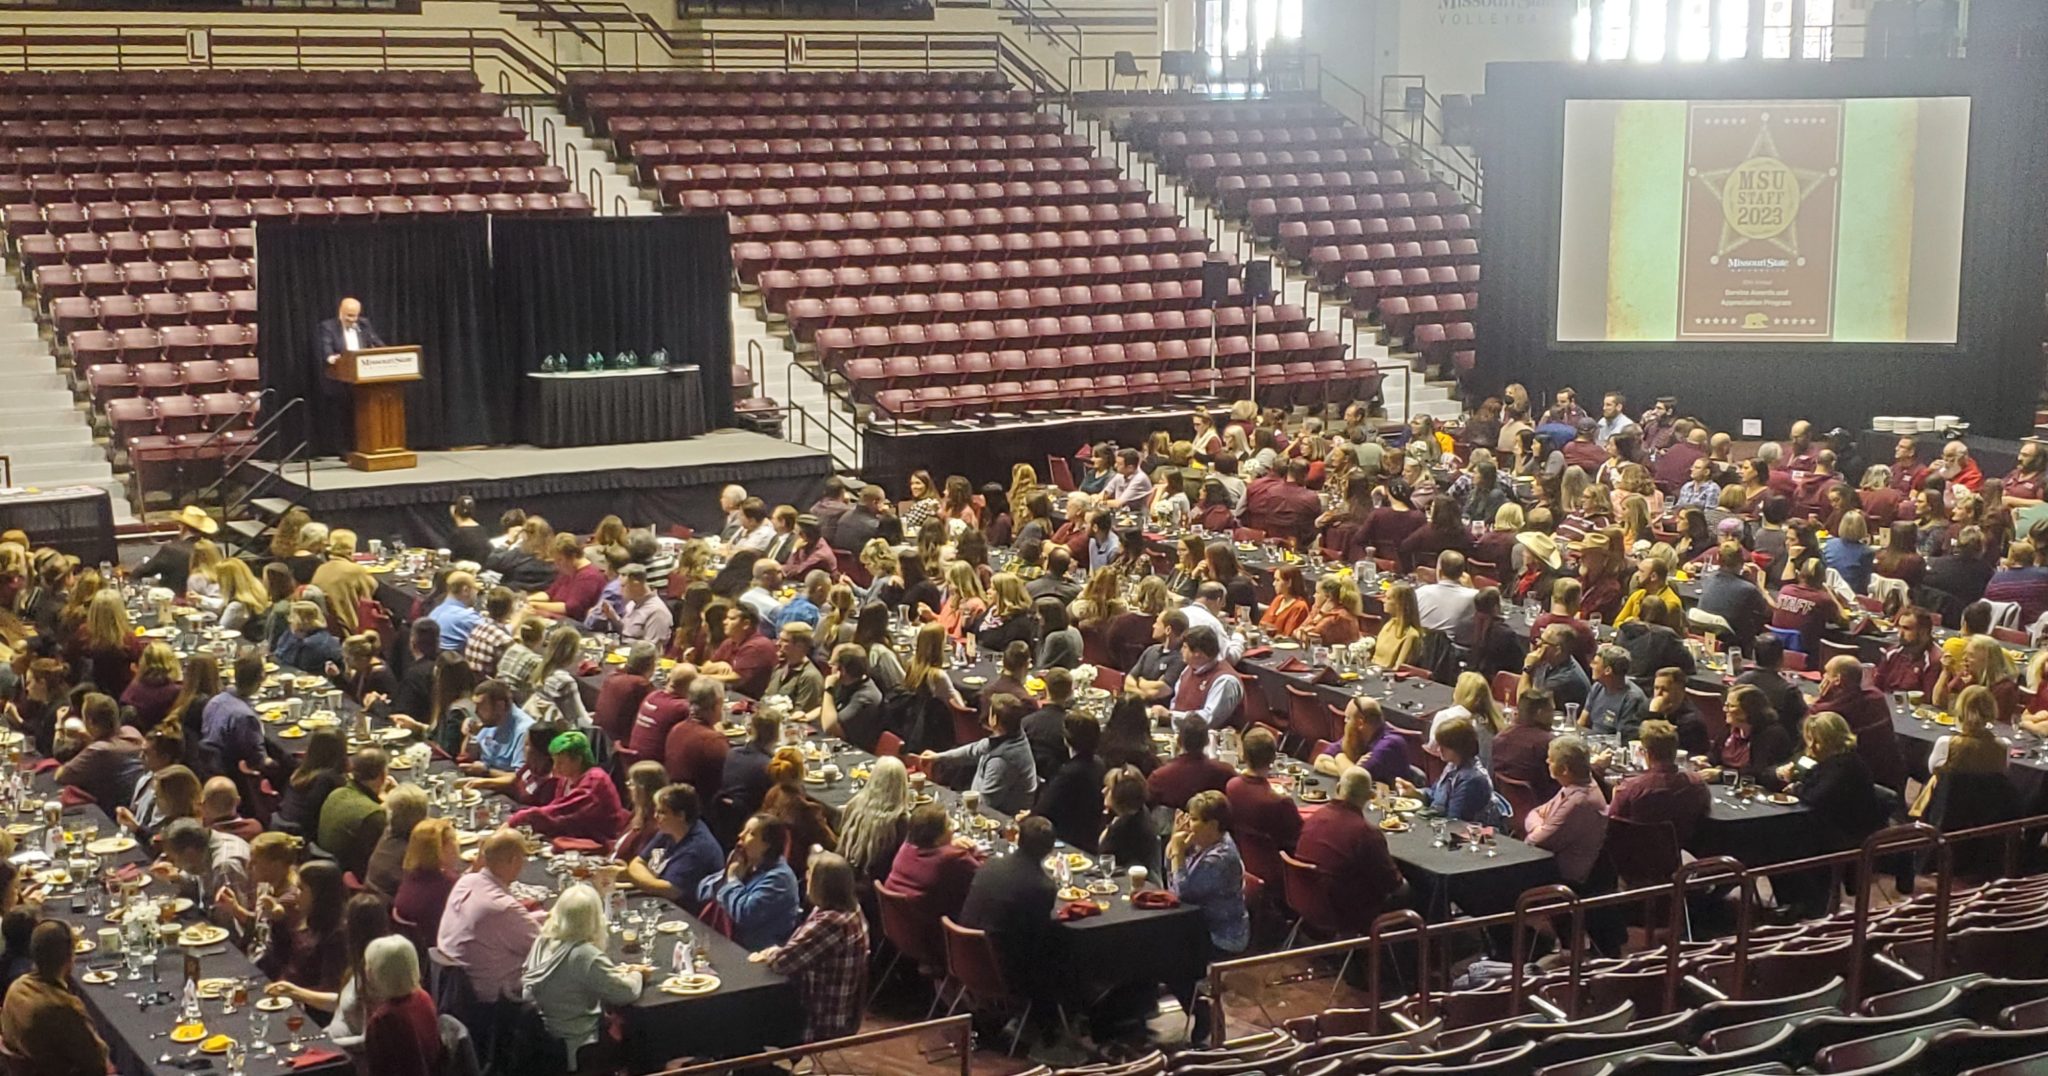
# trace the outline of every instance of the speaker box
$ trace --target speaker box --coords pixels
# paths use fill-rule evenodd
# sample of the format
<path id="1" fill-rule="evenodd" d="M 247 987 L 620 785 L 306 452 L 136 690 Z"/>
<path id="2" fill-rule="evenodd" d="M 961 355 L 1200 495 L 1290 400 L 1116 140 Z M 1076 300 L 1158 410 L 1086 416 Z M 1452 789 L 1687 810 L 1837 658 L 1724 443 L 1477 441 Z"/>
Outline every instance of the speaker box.
<path id="1" fill-rule="evenodd" d="M 1255 301 L 1264 299 L 1273 292 L 1272 262 L 1268 259 L 1259 259 L 1246 263 L 1245 268 L 1244 289 L 1248 297 Z"/>
<path id="2" fill-rule="evenodd" d="M 1204 261 L 1202 268 L 1202 302 L 1210 305 L 1224 303 L 1228 298 L 1228 284 L 1233 275 L 1231 264 L 1220 260 Z"/>

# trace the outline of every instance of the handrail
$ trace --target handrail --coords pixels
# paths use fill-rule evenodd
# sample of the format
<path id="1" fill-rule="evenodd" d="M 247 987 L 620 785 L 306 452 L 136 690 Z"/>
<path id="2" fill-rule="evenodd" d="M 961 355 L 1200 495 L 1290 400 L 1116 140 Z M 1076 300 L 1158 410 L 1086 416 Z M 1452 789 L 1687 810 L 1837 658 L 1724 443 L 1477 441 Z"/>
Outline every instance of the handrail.
<path id="1" fill-rule="evenodd" d="M 1441 117 L 1443 110 L 1443 100 L 1428 89 L 1426 76 L 1419 74 L 1409 75 L 1391 74 L 1382 76 L 1382 91 L 1381 108 L 1385 107 L 1385 87 L 1390 82 L 1397 84 L 1412 79 L 1415 88 L 1420 90 L 1422 95 L 1422 107 L 1412 112 L 1424 131 L 1436 133 L 1439 145 L 1453 152 L 1476 173 L 1481 169 L 1480 163 L 1467 154 L 1462 146 L 1452 142 L 1438 119 L 1431 119 L 1430 106 L 1435 106 L 1437 116 Z M 1406 109 L 1404 95 L 1404 108 L 1396 110 L 1409 115 L 1411 110 Z"/>
<path id="2" fill-rule="evenodd" d="M 1683 865 L 1673 874 L 1672 883 L 1675 892 L 1671 901 L 1666 940 L 1665 1012 L 1676 1011 L 1677 991 L 1683 954 L 1680 935 L 1686 920 L 1688 895 L 1696 879 L 1707 884 L 1735 879 L 1744 891 L 1744 900 L 1738 904 L 1736 932 L 1737 938 L 1747 938 L 1752 928 L 1752 907 L 1756 899 L 1755 883 L 1748 870 L 1740 861 L 1728 856 L 1702 858 Z M 1743 996 L 1749 957 L 1748 945 L 1737 946 L 1734 961 L 1734 996 L 1739 999 Z"/>
<path id="3" fill-rule="evenodd" d="M 1328 70 L 1318 59 L 1316 66 L 1316 97 L 1348 118 L 1352 115 L 1331 99 L 1325 88 L 1327 82 L 1359 99 L 1360 111 L 1357 121 L 1395 144 L 1406 152 L 1414 154 L 1450 173 L 1458 181 L 1452 185 L 1476 207 L 1482 203 L 1483 183 L 1479 167 L 1455 147 L 1446 147 L 1457 153 L 1462 161 L 1453 161 L 1446 158 L 1434 148 L 1391 125 L 1380 114 L 1373 101 L 1364 91 Z"/>
<path id="4" fill-rule="evenodd" d="M 260 411 L 263 400 L 276 394 L 276 388 L 266 386 L 252 398 L 244 397 L 234 414 L 218 428 L 209 431 L 205 437 L 191 447 L 191 451 L 196 455 L 210 448 L 226 434 L 235 423 L 255 410 Z M 226 480 L 232 466 L 239 466 L 240 460 L 230 465 L 225 454 L 222 458 L 222 474 L 195 496 L 195 503 L 204 503 Z M 291 403 L 296 403 L 300 399 L 296 397 L 280 410 L 280 414 L 290 410 Z M 257 429 L 270 427 L 275 418 L 265 420 Z"/>
<path id="5" fill-rule="evenodd" d="M 1082 54 L 1084 41 L 1081 33 L 1073 18 L 1051 0 L 1004 0 L 1005 7 L 1024 16 L 1027 31 L 1044 31 L 1048 41 L 1064 46 L 1070 55 L 1077 56 Z M 1070 41 L 1054 32 L 1052 21 L 1039 14 L 1034 8 L 1039 4 L 1043 4 L 1045 8 L 1060 20 L 1064 20 L 1073 31 L 1075 40 Z"/>
<path id="6" fill-rule="evenodd" d="M 1514 906 L 1510 949 L 1509 1018 L 1520 1016 L 1524 998 L 1526 963 L 1523 959 L 1528 919 L 1531 915 L 1563 909 L 1570 911 L 1571 921 L 1569 1000 L 1567 1012 L 1576 1015 L 1579 983 L 1582 977 L 1585 944 L 1584 907 L 1579 895 L 1562 883 L 1528 889 L 1518 896 Z"/>
<path id="7" fill-rule="evenodd" d="M 1880 830 L 1866 838 L 1861 847 L 1857 865 L 1850 970 L 1847 978 L 1845 1009 L 1861 1003 L 1870 908 L 1870 885 L 1879 855 L 1895 855 L 1932 849 L 1938 854 L 1949 844 L 1949 838 L 1931 826 L 1917 821 Z M 1940 968 L 1945 954 L 1948 926 L 1945 914 L 1936 914 L 1931 947 L 1933 966 Z"/>
<path id="8" fill-rule="evenodd" d="M 966 1013 L 790 1047 L 768 1050 L 742 1057 L 705 1061 L 662 1070 L 653 1076 L 718 1076 L 768 1067 L 814 1055 L 837 1053 L 875 1043 L 900 1039 L 916 1041 L 927 1036 L 943 1037 L 950 1040 L 958 1063 L 960 1076 L 969 1076 L 972 1059 L 972 1018 Z"/>
<path id="9" fill-rule="evenodd" d="M 614 216 L 624 217 L 629 215 L 629 205 L 623 193 L 614 193 L 613 198 Z"/>
<path id="10" fill-rule="evenodd" d="M 1820 870 L 1860 869 L 1865 879 L 1880 857 L 1901 853 L 1901 846 L 1924 841 L 1928 827 L 1916 825 L 1881 832 L 1864 846 L 1760 867 L 1744 867 L 1741 891 L 1744 904 L 1755 903 L 1755 880 Z M 1339 957 L 1369 946 L 1375 949 L 1409 938 L 1413 930 L 1393 935 L 1358 937 L 1212 963 L 1208 971 L 1220 1034 L 1225 1008 L 1221 991 L 1228 975 L 1256 972 L 1266 965 L 1284 962 L 1294 964 L 1320 958 Z M 1696 879 L 1680 871 L 1671 882 L 1578 899 L 1578 908 L 1585 914 L 1626 908 L 1660 900 L 1683 900 L 1680 884 L 1690 885 Z M 2023 839 L 2027 833 L 2048 829 L 2048 814 L 2042 814 L 1939 835 L 1938 852 L 1963 842 L 1996 838 Z M 1519 913 L 1511 911 L 1430 923 L 1421 930 L 1420 937 L 1433 943 L 1451 936 L 1514 926 Z M 1936 877 L 1938 907 L 1947 908 L 1945 893 L 1953 893 L 1954 872 L 1946 871 Z M 1868 922 L 1851 922 L 1856 953 L 1866 945 Z M 1737 933 L 1734 950 L 1739 954 L 1748 946 L 1747 933 Z M 1749 930 L 1750 916 L 1739 917 L 1737 931 Z M 1582 969 L 1574 985 L 1583 985 Z"/>

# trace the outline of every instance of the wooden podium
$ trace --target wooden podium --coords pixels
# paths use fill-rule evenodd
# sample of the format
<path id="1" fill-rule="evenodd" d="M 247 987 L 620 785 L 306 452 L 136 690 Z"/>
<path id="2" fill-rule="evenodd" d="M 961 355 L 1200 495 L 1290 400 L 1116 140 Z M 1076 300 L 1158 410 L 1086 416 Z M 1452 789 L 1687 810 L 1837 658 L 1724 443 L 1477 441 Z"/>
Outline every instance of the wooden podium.
<path id="1" fill-rule="evenodd" d="M 356 448 L 345 457 L 350 468 L 371 472 L 417 467 L 417 456 L 406 448 L 405 383 L 421 380 L 421 349 L 415 345 L 398 345 L 344 352 L 326 369 L 327 377 L 353 386 Z"/>

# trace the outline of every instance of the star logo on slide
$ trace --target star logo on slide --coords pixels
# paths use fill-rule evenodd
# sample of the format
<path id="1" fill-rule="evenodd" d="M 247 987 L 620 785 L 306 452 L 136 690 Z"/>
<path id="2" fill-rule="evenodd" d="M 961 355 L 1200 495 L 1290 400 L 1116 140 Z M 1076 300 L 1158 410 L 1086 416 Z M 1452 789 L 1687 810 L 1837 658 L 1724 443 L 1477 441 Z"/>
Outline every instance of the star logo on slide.
<path id="1" fill-rule="evenodd" d="M 1797 219 L 1801 205 L 1818 189 L 1836 177 L 1836 169 L 1801 169 L 1780 159 L 1767 113 L 1744 160 L 1731 168 L 1693 172 L 1719 202 L 1723 217 L 1716 261 L 1750 242 L 1762 242 L 1794 258 L 1800 256 Z"/>

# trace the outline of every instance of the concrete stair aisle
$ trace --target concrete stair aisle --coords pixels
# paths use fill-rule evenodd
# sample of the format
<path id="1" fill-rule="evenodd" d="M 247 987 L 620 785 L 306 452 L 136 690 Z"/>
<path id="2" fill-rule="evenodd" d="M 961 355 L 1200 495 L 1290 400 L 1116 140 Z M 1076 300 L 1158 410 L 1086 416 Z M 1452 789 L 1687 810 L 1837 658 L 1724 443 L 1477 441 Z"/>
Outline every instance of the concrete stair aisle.
<path id="1" fill-rule="evenodd" d="M 638 187 L 632 168 L 615 160 L 606 144 L 601 143 L 552 104 L 539 104 L 513 110 L 529 127 L 529 136 L 543 143 L 550 161 L 569 173 L 572 186 L 587 195 L 600 216 L 651 216 L 659 214 L 657 203 Z"/>
<path id="2" fill-rule="evenodd" d="M 1229 220 L 1153 162 L 1114 136 L 1105 124 L 1069 116 L 1069 128 L 1091 140 L 1099 154 L 1127 162 L 1126 173 L 1147 183 L 1160 202 L 1182 209 L 1192 227 L 1200 227 L 1211 237 L 1215 252 L 1240 262 L 1258 258 L 1273 258 L 1279 294 L 1277 302 L 1297 305 L 1308 311 L 1315 329 L 1334 332 L 1351 345 L 1347 359 L 1395 367 L 1383 370 L 1382 396 L 1387 419 L 1404 423 L 1410 414 L 1428 414 L 1440 420 L 1456 418 L 1462 411 L 1454 382 L 1433 380 L 1422 373 L 1418 354 L 1392 351 L 1377 328 L 1361 321 L 1354 325 L 1347 304 L 1312 291 L 1310 277 L 1293 271 L 1273 250 Z"/>
<path id="3" fill-rule="evenodd" d="M 111 492 L 116 525 L 136 522 L 127 486 L 113 474 L 104 445 L 96 443 L 89 413 L 74 395 L 69 377 L 57 368 L 49 343 L 41 335 L 32 308 L 26 303 L 11 266 L 0 280 L 0 451 L 11 463 L 13 485 L 49 488 L 70 485 L 98 485 Z"/>
<path id="4" fill-rule="evenodd" d="M 787 326 L 779 319 L 771 322 L 756 293 L 732 293 L 732 317 L 735 366 L 750 370 L 756 379 L 755 394 L 775 399 L 789 408 L 782 432 L 786 440 L 832 454 L 840 467 L 857 469 L 861 462 L 856 416 L 842 402 L 846 396 L 829 397 L 819 379 L 824 376 L 814 360 L 796 354 Z"/>

